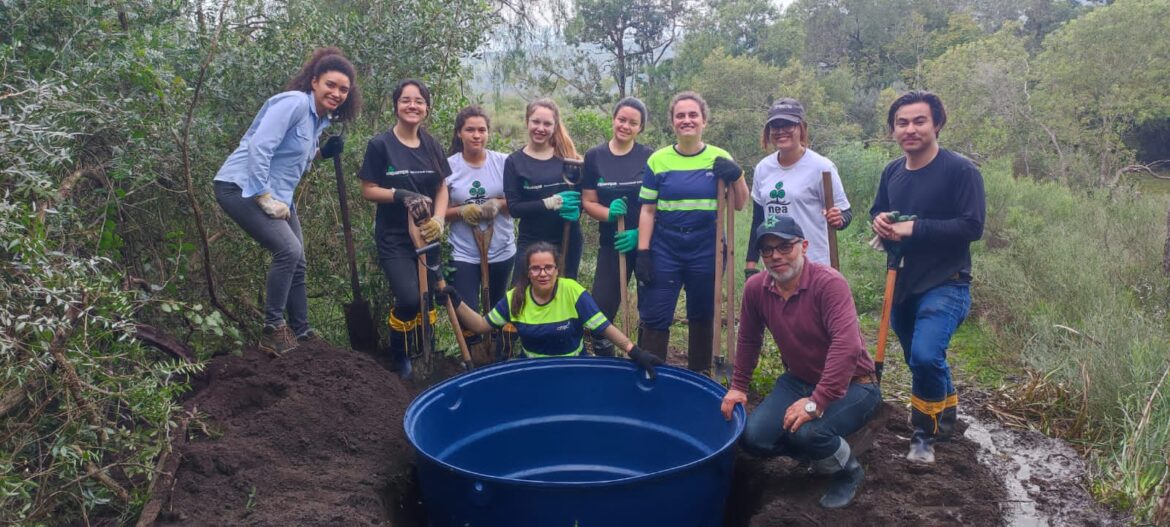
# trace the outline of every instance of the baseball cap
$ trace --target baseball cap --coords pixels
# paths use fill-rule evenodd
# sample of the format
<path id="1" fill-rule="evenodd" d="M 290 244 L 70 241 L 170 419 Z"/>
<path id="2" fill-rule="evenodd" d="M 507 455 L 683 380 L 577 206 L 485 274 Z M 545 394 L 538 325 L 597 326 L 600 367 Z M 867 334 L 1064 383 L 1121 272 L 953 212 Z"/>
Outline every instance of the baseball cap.
<path id="1" fill-rule="evenodd" d="M 764 237 L 768 235 L 773 235 L 785 240 L 792 240 L 798 238 L 804 239 L 803 231 L 791 216 L 770 216 L 758 228 L 754 243 L 758 246 Z"/>
<path id="2" fill-rule="evenodd" d="M 768 112 L 768 118 L 765 127 L 776 121 L 781 120 L 793 123 L 801 123 L 804 119 L 804 109 L 800 102 L 792 98 L 782 98 L 775 101 Z"/>

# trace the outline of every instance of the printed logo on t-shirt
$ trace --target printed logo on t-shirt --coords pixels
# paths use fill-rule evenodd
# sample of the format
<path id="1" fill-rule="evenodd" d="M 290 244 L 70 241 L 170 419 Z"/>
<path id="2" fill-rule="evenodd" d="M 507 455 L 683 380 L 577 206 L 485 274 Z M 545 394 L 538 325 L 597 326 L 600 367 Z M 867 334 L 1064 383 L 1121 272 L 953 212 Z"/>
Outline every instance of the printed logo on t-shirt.
<path id="1" fill-rule="evenodd" d="M 487 201 L 486 195 L 486 191 L 478 180 L 473 180 L 471 188 L 467 189 L 470 196 L 464 203 L 482 204 Z"/>
<path id="2" fill-rule="evenodd" d="M 765 216 L 788 215 L 790 202 L 784 199 L 786 196 L 786 192 L 783 188 L 783 182 L 777 182 L 775 189 L 769 192 L 769 196 L 770 200 L 765 204 Z"/>

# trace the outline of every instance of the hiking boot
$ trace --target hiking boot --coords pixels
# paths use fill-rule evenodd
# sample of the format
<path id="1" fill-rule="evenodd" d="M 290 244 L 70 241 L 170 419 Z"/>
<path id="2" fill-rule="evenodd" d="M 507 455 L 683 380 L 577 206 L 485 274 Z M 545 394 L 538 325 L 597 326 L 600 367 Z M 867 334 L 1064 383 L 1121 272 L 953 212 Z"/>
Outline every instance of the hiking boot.
<path id="1" fill-rule="evenodd" d="M 835 509 L 845 507 L 852 502 L 864 479 L 864 469 L 854 456 L 850 456 L 844 467 L 832 474 L 831 481 L 820 501 L 821 506 L 828 509 Z"/>
<path id="2" fill-rule="evenodd" d="M 934 463 L 935 459 L 933 444 L 933 438 L 927 435 L 922 430 L 916 430 L 910 441 L 910 448 L 908 453 L 906 459 L 912 462 L 923 463 Z"/>
<path id="3" fill-rule="evenodd" d="M 282 325 L 277 327 L 266 325 L 263 329 L 261 338 L 258 345 L 259 349 L 273 357 L 278 357 L 298 347 L 298 342 L 291 329 L 286 325 Z"/>
<path id="4" fill-rule="evenodd" d="M 303 333 L 297 336 L 296 339 L 299 344 L 315 344 L 323 342 L 323 340 L 317 332 L 310 328 Z"/>

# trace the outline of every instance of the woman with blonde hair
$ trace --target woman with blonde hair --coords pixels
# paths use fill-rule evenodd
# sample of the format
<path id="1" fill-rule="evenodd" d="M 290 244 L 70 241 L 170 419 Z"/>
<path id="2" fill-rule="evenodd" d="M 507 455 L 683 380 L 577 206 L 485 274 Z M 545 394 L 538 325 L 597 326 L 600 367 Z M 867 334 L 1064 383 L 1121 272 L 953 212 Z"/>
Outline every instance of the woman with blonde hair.
<path id="1" fill-rule="evenodd" d="M 580 162 L 575 146 L 564 125 L 557 104 L 550 99 L 542 98 L 528 104 L 525 115 L 527 134 L 527 145 L 507 156 L 504 168 L 504 192 L 509 213 L 520 222 L 517 243 L 517 253 L 522 255 L 530 244 L 543 241 L 559 247 L 564 253 L 563 277 L 577 278 L 583 244 L 579 223 L 581 209 L 581 195 L 574 182 L 580 181 Z M 526 271 L 518 258 L 513 271 L 513 282 Z M 562 240 L 564 223 L 569 222 L 569 240 Z"/>

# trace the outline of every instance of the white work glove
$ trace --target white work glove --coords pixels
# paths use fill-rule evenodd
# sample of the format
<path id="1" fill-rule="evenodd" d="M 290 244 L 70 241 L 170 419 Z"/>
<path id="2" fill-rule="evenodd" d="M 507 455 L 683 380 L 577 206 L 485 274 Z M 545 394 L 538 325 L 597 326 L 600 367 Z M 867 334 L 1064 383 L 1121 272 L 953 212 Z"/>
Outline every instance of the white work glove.
<path id="1" fill-rule="evenodd" d="M 485 221 L 491 221 L 497 216 L 500 210 L 500 199 L 488 199 L 480 208 L 482 215 L 482 219 Z"/>
<path id="2" fill-rule="evenodd" d="M 285 204 L 271 197 L 270 193 L 264 193 L 254 198 L 259 207 L 271 218 L 285 220 L 289 219 L 290 215 L 289 207 Z"/>
<path id="3" fill-rule="evenodd" d="M 557 194 L 543 199 L 542 201 L 547 210 L 557 211 L 562 207 L 564 202 L 562 196 Z"/>

